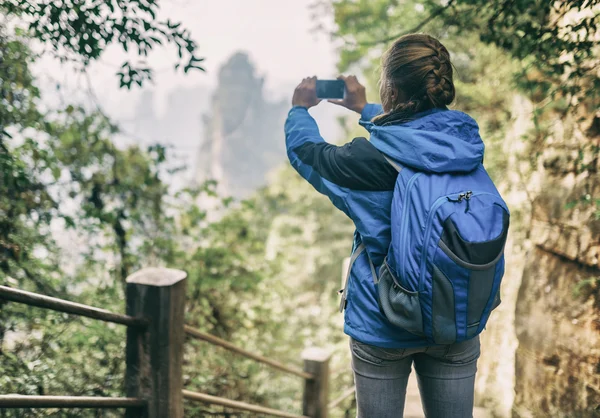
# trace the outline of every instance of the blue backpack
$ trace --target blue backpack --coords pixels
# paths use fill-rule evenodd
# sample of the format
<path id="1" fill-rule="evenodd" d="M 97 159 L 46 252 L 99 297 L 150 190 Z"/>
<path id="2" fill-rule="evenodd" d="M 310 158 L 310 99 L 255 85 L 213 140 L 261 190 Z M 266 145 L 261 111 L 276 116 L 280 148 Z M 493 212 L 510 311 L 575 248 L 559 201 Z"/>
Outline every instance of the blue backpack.
<path id="1" fill-rule="evenodd" d="M 391 242 L 387 256 L 378 274 L 378 294 L 381 310 L 390 322 L 435 344 L 449 344 L 473 338 L 483 330 L 492 310 L 500 304 L 500 286 L 504 271 L 504 251 L 509 225 L 509 210 L 482 164 L 470 173 L 425 173 L 406 167 L 400 167 L 388 160 L 399 172 L 396 182 L 391 209 Z"/>

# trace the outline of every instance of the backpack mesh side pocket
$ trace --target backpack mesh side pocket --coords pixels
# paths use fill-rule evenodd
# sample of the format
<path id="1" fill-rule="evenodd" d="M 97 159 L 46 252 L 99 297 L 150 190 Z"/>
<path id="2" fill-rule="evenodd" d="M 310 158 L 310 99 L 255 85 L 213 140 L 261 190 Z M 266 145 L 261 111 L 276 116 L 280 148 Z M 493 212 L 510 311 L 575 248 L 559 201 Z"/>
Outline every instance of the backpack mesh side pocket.
<path id="1" fill-rule="evenodd" d="M 379 274 L 378 290 L 379 302 L 382 310 L 387 319 L 393 324 L 417 335 L 423 336 L 423 321 L 418 291 L 410 291 L 402 287 L 391 271 L 385 260 Z"/>

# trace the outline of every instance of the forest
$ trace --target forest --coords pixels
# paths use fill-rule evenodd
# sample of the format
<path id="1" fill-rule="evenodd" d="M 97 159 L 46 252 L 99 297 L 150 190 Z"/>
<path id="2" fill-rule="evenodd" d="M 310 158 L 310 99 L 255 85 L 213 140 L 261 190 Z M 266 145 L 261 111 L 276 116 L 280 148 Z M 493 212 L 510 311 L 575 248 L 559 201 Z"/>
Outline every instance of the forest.
<path id="1" fill-rule="evenodd" d="M 45 58 L 68 63 L 83 73 L 110 48 L 122 49 L 133 58 L 121 63 L 113 78 L 120 89 L 135 91 L 153 82 L 156 72 L 144 59 L 161 48 L 172 54 L 171 69 L 182 77 L 203 72 L 205 57 L 200 46 L 219 39 L 198 39 L 180 22 L 156 17 L 168 0 L 4 0 L 0 2 L 0 284 L 124 313 L 126 278 L 143 267 L 162 266 L 187 271 L 186 324 L 278 361 L 300 366 L 300 352 L 313 345 L 332 351 L 331 400 L 352 385 L 347 336 L 342 333 L 343 317 L 337 312 L 343 260 L 350 255 L 353 223 L 306 183 L 284 159 L 283 119 L 289 106 L 263 97 L 262 85 L 243 53 L 224 64 L 214 96 L 203 98 L 210 106 L 198 180 L 177 188 L 168 181 L 184 170 L 164 144 L 122 146 L 115 140 L 121 128 L 100 106 L 87 106 L 62 95 L 61 86 L 56 84 L 54 106 L 48 106 L 32 67 Z M 600 0 L 315 0 L 309 9 L 316 26 L 337 44 L 337 71 L 362 75 L 370 100 L 377 103 L 380 56 L 393 40 L 406 33 L 425 32 L 438 38 L 449 48 L 455 68 L 457 96 L 453 106 L 476 118 L 486 146 L 485 165 L 512 210 L 511 229 L 506 249 L 508 261 L 500 305 L 482 336 L 482 353 L 476 385 L 476 403 L 494 417 L 594 417 L 600 411 Z M 96 321 L 0 300 L 0 394 L 123 396 L 125 329 Z M 200 341 L 190 341 L 184 354 L 184 384 L 201 392 L 298 413 L 303 394 L 299 380 Z M 0 410 L 0 417 L 123 417 L 120 411 L 72 409 Z M 228 408 L 185 402 L 185 416 L 249 416 Z M 353 118 L 339 117 L 342 136 L 330 140 L 340 144 L 366 134 Z M 329 415 L 335 417 L 356 414 L 350 399 Z M 216 157 L 208 152 L 218 138 L 224 151 Z M 219 159 L 220 177 L 207 167 Z M 244 145 L 248 135 L 261 139 L 251 147 Z M 232 84 L 231 70 L 244 86 Z M 247 174 L 256 165 L 264 171 Z"/>

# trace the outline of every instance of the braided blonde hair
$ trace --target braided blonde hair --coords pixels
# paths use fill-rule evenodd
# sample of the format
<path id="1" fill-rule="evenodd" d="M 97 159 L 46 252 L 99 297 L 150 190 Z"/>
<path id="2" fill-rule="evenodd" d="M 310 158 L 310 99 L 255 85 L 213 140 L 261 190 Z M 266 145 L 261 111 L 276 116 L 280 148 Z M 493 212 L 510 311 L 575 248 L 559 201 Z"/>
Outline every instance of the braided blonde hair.
<path id="1" fill-rule="evenodd" d="M 437 39 L 425 34 L 410 34 L 398 38 L 385 53 L 382 58 L 380 85 L 380 94 L 385 113 L 374 118 L 373 122 L 378 125 L 394 123 L 400 123 L 410 120 L 416 113 L 435 108 L 445 108 L 454 100 L 455 90 L 452 77 L 453 75 L 449 52 Z M 392 89 L 397 88 L 398 93 L 396 100 L 392 100 Z"/>

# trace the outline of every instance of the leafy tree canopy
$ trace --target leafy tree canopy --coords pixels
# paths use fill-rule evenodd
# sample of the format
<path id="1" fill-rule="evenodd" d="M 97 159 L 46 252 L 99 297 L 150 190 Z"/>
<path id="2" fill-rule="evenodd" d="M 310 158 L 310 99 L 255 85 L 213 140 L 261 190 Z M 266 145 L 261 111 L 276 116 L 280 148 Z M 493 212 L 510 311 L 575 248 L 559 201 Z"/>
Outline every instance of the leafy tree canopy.
<path id="1" fill-rule="evenodd" d="M 600 56 L 600 0 L 562 0 L 556 1 L 534 0 L 424 0 L 416 2 L 392 0 L 333 0 L 319 3 L 321 7 L 332 7 L 337 28 L 334 35 L 344 41 L 341 53 L 340 67 L 343 71 L 403 34 L 443 28 L 440 34 L 443 39 L 452 33 L 467 35 L 474 32 L 482 42 L 498 46 L 523 63 L 523 69 L 516 78 L 519 85 L 529 91 L 536 90 L 542 95 L 558 95 L 592 99 L 597 108 L 600 79 L 597 72 Z"/>
<path id="2" fill-rule="evenodd" d="M 177 50 L 178 58 L 175 69 L 182 67 L 185 74 L 191 69 L 203 70 L 201 64 L 204 59 L 197 56 L 197 45 L 186 28 L 182 27 L 180 22 L 174 22 L 170 20 L 157 20 L 159 0 L 110 0 L 106 1 L 84 0 L 8 0 L 3 2 L 0 8 L 8 17 L 17 16 L 24 21 L 27 35 L 42 42 L 51 53 L 62 61 L 72 61 L 80 64 L 84 67 L 98 59 L 111 44 L 117 44 L 126 52 L 133 48 L 141 60 L 135 62 L 125 61 L 117 72 L 121 87 L 131 88 L 134 84 L 141 86 L 146 81 L 152 80 L 152 71 L 143 59 L 148 56 L 151 50 L 164 44 L 173 44 Z"/>

